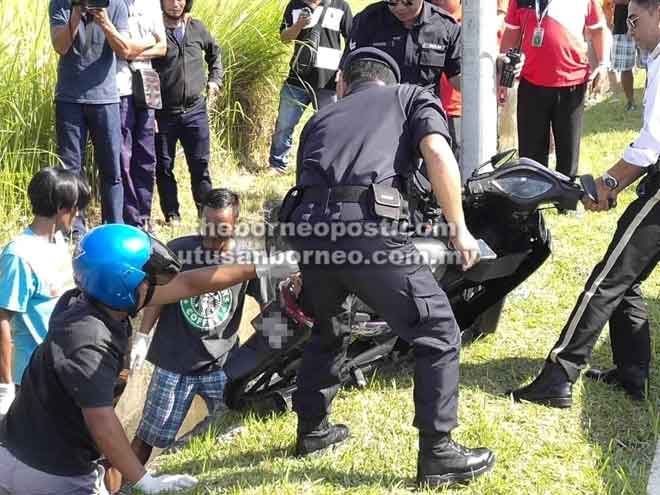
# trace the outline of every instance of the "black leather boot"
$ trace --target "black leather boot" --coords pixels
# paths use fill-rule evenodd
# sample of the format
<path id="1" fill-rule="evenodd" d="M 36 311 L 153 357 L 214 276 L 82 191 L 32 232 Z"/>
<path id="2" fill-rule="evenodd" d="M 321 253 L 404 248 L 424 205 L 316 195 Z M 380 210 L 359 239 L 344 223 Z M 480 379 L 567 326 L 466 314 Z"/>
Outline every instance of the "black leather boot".
<path id="1" fill-rule="evenodd" d="M 422 486 L 439 487 L 457 483 L 463 483 L 468 482 L 491 470 L 495 463 L 495 456 L 493 452 L 485 448 L 469 449 L 453 441 L 449 433 L 428 435 L 420 433 L 417 472 L 417 483 Z"/>
<path id="2" fill-rule="evenodd" d="M 646 387 L 649 376 L 649 367 L 642 365 L 625 365 L 620 367 L 615 367 L 608 370 L 603 370 L 595 368 L 591 368 L 584 373 L 585 377 L 597 381 L 601 381 L 607 384 L 622 388 L 631 399 L 641 401 L 646 398 Z"/>
<path id="3" fill-rule="evenodd" d="M 350 436 L 350 430 L 346 425 L 340 424 L 333 425 L 328 422 L 327 416 L 324 417 L 304 420 L 299 418 L 296 444 L 295 451 L 295 456 L 305 456 L 313 453 L 322 451 L 333 445 L 339 444 L 345 440 Z"/>
<path id="4" fill-rule="evenodd" d="M 561 365 L 547 361 L 544 366 L 541 372 L 533 382 L 526 386 L 513 390 L 507 391 L 506 394 L 512 396 L 515 401 L 526 401 L 557 408 L 568 408 L 572 406 L 572 383 Z"/>

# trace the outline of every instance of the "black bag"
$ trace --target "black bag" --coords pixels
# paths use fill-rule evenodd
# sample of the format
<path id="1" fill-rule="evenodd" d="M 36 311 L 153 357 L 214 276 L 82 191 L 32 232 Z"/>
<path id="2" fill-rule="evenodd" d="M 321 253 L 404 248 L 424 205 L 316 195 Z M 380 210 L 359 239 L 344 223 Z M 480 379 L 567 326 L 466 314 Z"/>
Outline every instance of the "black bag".
<path id="1" fill-rule="evenodd" d="M 319 46 L 322 26 L 329 4 L 329 0 L 324 0 L 323 10 L 317 24 L 308 31 L 305 35 L 297 40 L 298 45 L 297 51 L 291 63 L 291 67 L 299 76 L 304 78 L 310 74 L 316 65 L 316 59 Z"/>
<path id="2" fill-rule="evenodd" d="M 152 68 L 136 68 L 130 61 L 129 65 L 132 75 L 132 84 L 134 105 L 138 108 L 143 109 L 153 109 L 158 110 L 162 109 L 162 103 L 160 81 L 158 73 Z"/>

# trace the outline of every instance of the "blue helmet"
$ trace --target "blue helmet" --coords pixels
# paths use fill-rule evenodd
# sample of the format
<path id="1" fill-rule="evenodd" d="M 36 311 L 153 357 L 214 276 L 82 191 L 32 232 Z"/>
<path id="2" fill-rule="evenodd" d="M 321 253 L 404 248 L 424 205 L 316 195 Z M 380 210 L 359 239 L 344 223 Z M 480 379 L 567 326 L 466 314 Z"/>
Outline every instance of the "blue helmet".
<path id="1" fill-rule="evenodd" d="M 76 283 L 82 291 L 93 299 L 115 310 L 124 311 L 134 314 L 139 310 L 138 306 L 139 302 L 138 286 L 146 280 L 150 283 L 148 295 L 143 305 L 147 304 L 153 293 L 154 286 L 167 284 L 179 271 L 181 266 L 175 254 L 163 244 L 140 229 L 131 226 L 119 224 L 110 224 L 97 227 L 89 231 L 81 240 L 73 260 L 73 266 Z"/>

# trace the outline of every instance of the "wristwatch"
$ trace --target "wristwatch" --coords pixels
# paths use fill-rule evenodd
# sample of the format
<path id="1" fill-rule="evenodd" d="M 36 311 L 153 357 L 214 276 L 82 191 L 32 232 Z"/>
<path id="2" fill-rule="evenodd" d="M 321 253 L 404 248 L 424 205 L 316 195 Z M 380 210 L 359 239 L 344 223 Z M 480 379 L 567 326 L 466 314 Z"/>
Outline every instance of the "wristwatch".
<path id="1" fill-rule="evenodd" d="M 602 180 L 606 187 L 610 189 L 610 190 L 614 190 L 618 188 L 619 184 L 619 181 L 613 176 L 607 172 L 605 172 L 602 176 Z"/>

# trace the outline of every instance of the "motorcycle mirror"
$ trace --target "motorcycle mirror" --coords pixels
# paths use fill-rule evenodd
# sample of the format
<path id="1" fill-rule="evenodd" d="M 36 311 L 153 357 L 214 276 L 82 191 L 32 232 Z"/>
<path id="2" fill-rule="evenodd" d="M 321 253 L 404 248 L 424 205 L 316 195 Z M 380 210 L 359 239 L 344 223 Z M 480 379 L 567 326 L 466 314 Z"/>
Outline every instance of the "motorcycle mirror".
<path id="1" fill-rule="evenodd" d="M 515 148 L 512 148 L 495 154 L 487 161 L 481 164 L 473 171 L 472 176 L 476 176 L 486 167 L 490 166 L 494 169 L 507 162 L 513 159 L 517 151 Z"/>
<path id="2" fill-rule="evenodd" d="M 596 184 L 594 179 L 592 175 L 583 175 L 579 177 L 579 181 L 581 185 L 584 192 L 589 199 L 594 202 L 598 202 L 598 196 Z"/>

